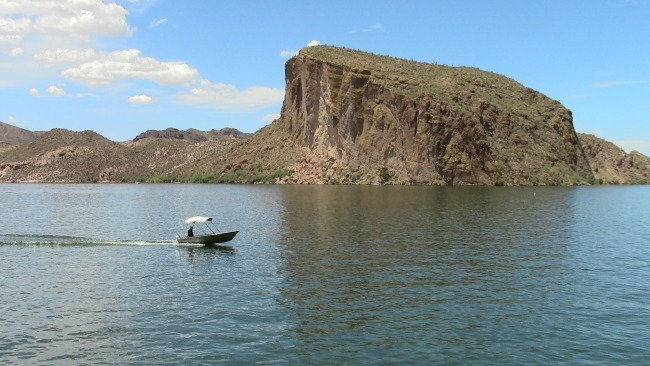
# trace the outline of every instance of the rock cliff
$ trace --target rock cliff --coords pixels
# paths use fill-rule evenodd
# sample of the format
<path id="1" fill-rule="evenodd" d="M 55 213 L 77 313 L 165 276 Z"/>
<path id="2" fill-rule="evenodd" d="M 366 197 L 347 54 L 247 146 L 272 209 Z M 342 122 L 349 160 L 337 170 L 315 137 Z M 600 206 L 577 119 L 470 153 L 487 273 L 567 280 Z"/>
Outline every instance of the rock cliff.
<path id="1" fill-rule="evenodd" d="M 571 113 L 558 102 L 503 76 L 471 68 L 426 64 L 329 46 L 307 47 L 286 63 L 286 93 L 280 122 L 292 144 L 306 149 L 309 157 L 293 167 L 294 174 L 281 180 L 288 183 L 311 179 L 315 183 L 333 181 L 357 183 L 432 184 L 450 185 L 467 184 L 496 185 L 565 185 L 593 179 L 593 175 L 573 126 Z M 329 177 L 304 174 L 315 164 L 327 165 Z"/>

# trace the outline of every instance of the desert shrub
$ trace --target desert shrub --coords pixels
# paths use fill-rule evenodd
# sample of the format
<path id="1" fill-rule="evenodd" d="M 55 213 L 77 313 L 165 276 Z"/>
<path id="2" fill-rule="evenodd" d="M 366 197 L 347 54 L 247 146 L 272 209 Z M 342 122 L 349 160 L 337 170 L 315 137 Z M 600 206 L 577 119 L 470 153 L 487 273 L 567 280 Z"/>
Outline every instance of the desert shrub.
<path id="1" fill-rule="evenodd" d="M 384 184 L 390 181 L 390 180 L 393 176 L 393 172 L 392 174 L 387 167 L 382 167 L 380 170 L 379 176 L 380 180 L 381 183 Z"/>
<path id="2" fill-rule="evenodd" d="M 191 183 L 209 183 L 214 181 L 215 179 L 214 175 L 210 174 L 200 173 L 198 173 L 190 177 L 188 181 Z"/>
<path id="3" fill-rule="evenodd" d="M 150 183 L 173 183 L 177 181 L 177 177 L 173 175 L 158 175 L 152 177 L 147 180 Z"/>

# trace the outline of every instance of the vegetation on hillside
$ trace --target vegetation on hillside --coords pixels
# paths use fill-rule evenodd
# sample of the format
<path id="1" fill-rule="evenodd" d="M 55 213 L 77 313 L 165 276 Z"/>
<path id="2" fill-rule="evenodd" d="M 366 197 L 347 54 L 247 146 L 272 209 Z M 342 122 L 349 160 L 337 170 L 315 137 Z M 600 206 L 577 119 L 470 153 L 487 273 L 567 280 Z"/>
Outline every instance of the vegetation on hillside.
<path id="1" fill-rule="evenodd" d="M 434 96 L 438 99 L 446 101 L 451 105 L 469 107 L 468 103 L 458 103 L 471 98 L 481 98 L 493 105 L 505 110 L 509 110 L 520 113 L 526 113 L 531 109 L 530 100 L 534 99 L 539 103 L 541 94 L 534 90 L 526 87 L 511 78 L 495 73 L 471 67 L 457 66 L 448 66 L 435 63 L 427 63 L 374 54 L 357 50 L 330 46 L 305 47 L 300 51 L 299 56 L 312 58 L 320 61 L 350 68 L 356 72 L 360 78 L 366 78 L 371 79 L 373 83 L 396 91 L 413 99 L 423 96 Z M 545 98 L 550 103 L 559 105 L 559 102 Z"/>

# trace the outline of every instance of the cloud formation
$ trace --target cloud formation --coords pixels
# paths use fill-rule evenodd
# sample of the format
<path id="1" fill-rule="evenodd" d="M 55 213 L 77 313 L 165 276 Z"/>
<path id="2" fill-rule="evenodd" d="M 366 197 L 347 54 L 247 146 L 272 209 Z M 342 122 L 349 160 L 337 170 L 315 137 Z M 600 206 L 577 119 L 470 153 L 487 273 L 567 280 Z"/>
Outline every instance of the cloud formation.
<path id="1" fill-rule="evenodd" d="M 614 141 L 615 144 L 623 149 L 627 152 L 645 150 L 650 149 L 650 141 L 638 140 L 617 140 L 619 141 Z"/>
<path id="2" fill-rule="evenodd" d="M 277 119 L 280 118 L 281 114 L 277 113 L 273 114 L 269 114 L 262 116 L 262 120 L 266 122 L 272 122 Z"/>
<path id="3" fill-rule="evenodd" d="M 587 86 L 594 88 L 606 88 L 636 83 L 635 81 L 623 80 L 615 80 L 613 81 L 599 82 L 590 84 Z"/>
<path id="4" fill-rule="evenodd" d="M 153 98 L 150 97 L 146 95 L 138 94 L 140 95 L 135 95 L 128 98 L 128 102 L 132 104 L 150 104 L 153 102 Z"/>
<path id="5" fill-rule="evenodd" d="M 197 70 L 182 62 L 162 62 L 150 57 L 143 57 L 138 49 L 107 52 L 101 52 L 90 49 L 78 50 L 58 49 L 56 50 L 49 50 L 35 56 L 35 59 L 42 63 L 44 67 L 51 67 L 57 65 L 74 65 L 63 70 L 61 74 L 65 77 L 89 85 L 105 85 L 119 79 L 140 79 L 152 81 L 162 85 L 176 85 L 189 84 L 195 81 L 199 75 Z"/>
<path id="6" fill-rule="evenodd" d="M 381 23 L 375 23 L 363 29 L 354 29 L 349 32 L 352 33 L 360 33 L 375 32 L 379 32 L 383 31 L 383 27 Z"/>
<path id="7" fill-rule="evenodd" d="M 20 47 L 16 47 L 9 51 L 8 54 L 13 57 L 18 56 L 24 53 L 24 49 Z"/>
<path id="8" fill-rule="evenodd" d="M 92 35 L 126 36 L 132 34 L 133 30 L 128 25 L 126 21 L 127 10 L 116 3 L 105 3 L 100 0 L 3 0 L 0 4 L 0 43 L 19 44 L 28 36 L 32 34 L 38 34 L 52 36 L 86 38 Z"/>
<path id="9" fill-rule="evenodd" d="M 290 50 L 282 50 L 280 53 L 280 57 L 287 58 L 293 57 L 298 55 L 300 51 Z M 318 46 L 322 43 L 316 40 L 312 40 L 304 47 L 309 47 Z"/>
<path id="10" fill-rule="evenodd" d="M 159 26 L 169 21 L 165 18 L 161 18 L 163 19 L 155 19 L 151 22 L 149 26 L 150 28 L 154 28 Z"/>
<path id="11" fill-rule="evenodd" d="M 241 90 L 233 85 L 222 83 L 213 83 L 204 79 L 200 86 L 193 88 L 189 91 L 178 94 L 177 99 L 180 103 L 199 105 L 215 109 L 236 111 L 245 109 L 265 107 L 277 103 L 282 102 L 284 98 L 284 90 L 270 87 L 254 86 Z"/>
<path id="12" fill-rule="evenodd" d="M 46 88 L 46 93 L 53 96 L 62 96 L 66 94 L 66 93 L 63 88 L 56 86 L 48 86 L 50 87 Z"/>
<path id="13" fill-rule="evenodd" d="M 64 89 L 58 86 L 53 85 L 48 87 L 45 90 L 45 94 L 41 93 L 37 88 L 33 87 L 28 90 L 28 94 L 32 96 L 34 96 L 41 97 L 46 95 L 55 96 L 57 96 L 55 97 L 67 95 Z"/>
<path id="14" fill-rule="evenodd" d="M 291 50 L 284 50 L 280 52 L 280 57 L 285 58 L 289 58 L 297 55 L 298 53 L 297 51 Z"/>
<path id="15" fill-rule="evenodd" d="M 144 80 L 163 86 L 184 87 L 185 91 L 176 94 L 175 101 L 183 104 L 232 111 L 242 111 L 266 106 L 283 101 L 285 90 L 268 87 L 254 86 L 242 89 L 232 85 L 200 79 L 199 71 L 183 61 L 164 61 L 144 54 L 138 48 L 106 50 L 97 49 L 101 40 L 107 37 L 128 37 L 136 31 L 127 22 L 128 10 L 117 2 L 110 0 L 0 0 L 0 64 L 7 70 L 14 70 L 6 80 L 0 80 L 0 87 L 38 85 L 52 85 L 44 89 L 32 88 L 27 91 L 31 96 L 69 96 L 61 86 L 61 78 L 83 85 L 97 88 L 109 86 L 119 81 Z M 125 100 L 132 104 L 147 104 L 155 102 L 152 97 L 134 93 Z M 150 0 L 121 0 L 122 4 L 129 6 L 132 12 L 137 11 L 138 6 L 151 6 L 154 2 Z M 155 28 L 169 21 L 165 17 L 151 20 L 149 27 Z"/>

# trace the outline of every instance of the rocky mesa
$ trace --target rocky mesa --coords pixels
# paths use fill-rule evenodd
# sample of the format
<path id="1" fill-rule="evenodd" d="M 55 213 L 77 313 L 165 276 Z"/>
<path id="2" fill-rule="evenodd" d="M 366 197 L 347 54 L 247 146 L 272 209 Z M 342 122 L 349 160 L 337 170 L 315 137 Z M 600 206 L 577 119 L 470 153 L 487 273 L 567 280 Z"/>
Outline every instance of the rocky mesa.
<path id="1" fill-rule="evenodd" d="M 328 46 L 319 46 L 304 49 L 286 64 L 286 94 L 280 122 L 292 143 L 307 149 L 312 156 L 311 160 L 334 161 L 344 177 L 355 171 L 358 182 L 370 183 L 464 185 L 470 184 L 491 185 L 565 185 L 593 179 L 592 171 L 573 126 L 571 112 L 555 101 L 504 76 L 471 68 L 427 64 Z M 290 176 L 285 181 L 297 181 Z"/>

